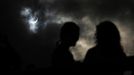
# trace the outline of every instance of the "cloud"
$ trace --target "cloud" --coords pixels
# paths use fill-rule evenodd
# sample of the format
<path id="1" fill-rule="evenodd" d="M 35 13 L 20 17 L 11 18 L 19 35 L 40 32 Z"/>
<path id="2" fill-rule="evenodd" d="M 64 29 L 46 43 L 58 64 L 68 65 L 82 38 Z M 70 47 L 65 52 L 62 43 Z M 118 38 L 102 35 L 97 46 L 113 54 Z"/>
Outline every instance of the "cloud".
<path id="1" fill-rule="evenodd" d="M 134 14 L 134 1 L 132 0 L 19 0 L 17 4 L 21 7 L 30 7 L 33 11 L 34 12 L 39 12 L 38 19 L 38 21 L 40 21 L 43 23 L 44 27 L 40 26 L 39 32 L 36 34 L 34 35 L 38 35 L 41 34 L 42 36 L 43 41 L 41 45 L 45 45 L 46 49 L 49 49 L 46 47 L 54 47 L 55 42 L 58 38 L 58 32 L 63 24 L 65 22 L 69 21 L 73 21 L 77 23 L 81 29 L 81 33 L 79 41 L 77 43 L 76 47 L 72 48 L 72 53 L 74 54 L 74 58 L 77 60 L 83 60 L 86 53 L 88 49 L 95 45 L 94 40 L 95 42 L 94 34 L 96 25 L 105 20 L 110 20 L 114 22 L 120 30 L 122 38 L 122 43 L 124 48 L 127 55 L 134 55 L 133 44 L 134 46 L 134 34 L 133 36 L 134 28 L 134 23 L 133 21 L 134 17 L 133 12 Z M 39 44 L 35 42 L 34 42 L 35 45 Z M 48 39 L 51 39 L 50 43 L 48 40 Z M 44 51 L 44 53 L 46 52 L 48 51 Z M 40 46 L 36 47 L 39 48 Z M 45 55 L 50 55 L 48 54 L 47 54 Z"/>
<path id="2" fill-rule="evenodd" d="M 81 44 L 81 48 L 78 48 L 80 49 L 84 48 L 84 43 L 83 41 L 90 41 L 85 43 L 90 46 L 89 47 L 89 48 L 94 44 L 94 40 L 95 26 L 100 22 L 106 20 L 110 20 L 117 23 L 121 33 L 123 33 L 123 35 L 122 36 L 125 41 L 129 38 L 131 38 L 133 41 L 133 35 L 127 34 L 128 32 L 130 33 L 134 32 L 132 30 L 133 26 L 131 25 L 133 24 L 132 20 L 134 17 L 132 13 L 134 12 L 133 9 L 134 4 L 133 0 L 126 1 L 126 0 L 91 0 L 39 0 L 37 7 L 39 6 L 43 7 L 38 10 L 40 10 L 44 13 L 44 17 L 47 21 L 61 24 L 61 25 L 65 22 L 69 21 L 73 21 L 77 23 L 81 28 L 81 33 L 80 40 L 78 41 L 79 46 Z M 125 50 L 127 47 L 130 51 L 132 46 L 131 47 L 129 46 L 131 41 L 129 41 L 129 45 L 127 44 L 126 43 L 127 42 L 123 42 L 123 44 L 125 44 Z M 126 29 L 125 31 L 121 29 L 124 25 Z M 128 55 L 133 53 L 129 53 L 128 49 L 126 53 L 128 54 Z M 119 24 L 119 22 L 126 24 L 126 25 Z M 83 50 L 83 52 L 85 53 L 84 51 L 88 51 L 87 50 Z M 129 23 L 125 23 L 128 22 L 129 20 Z M 78 45 L 76 46 L 77 48 L 78 46 Z M 75 49 L 74 51 L 76 51 Z M 77 50 L 79 51 L 81 50 Z M 78 55 L 80 55 L 79 53 Z M 129 37 L 126 37 L 127 36 Z M 125 37 L 127 38 L 124 38 Z"/>

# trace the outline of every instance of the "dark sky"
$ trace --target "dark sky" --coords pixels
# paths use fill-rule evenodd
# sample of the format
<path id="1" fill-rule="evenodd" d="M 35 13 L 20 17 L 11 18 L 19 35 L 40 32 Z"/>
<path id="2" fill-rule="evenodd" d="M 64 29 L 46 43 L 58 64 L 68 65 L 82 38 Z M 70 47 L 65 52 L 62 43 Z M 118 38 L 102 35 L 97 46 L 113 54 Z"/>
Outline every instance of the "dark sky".
<path id="1" fill-rule="evenodd" d="M 88 48 L 90 48 L 95 45 L 94 44 L 94 39 L 95 25 L 96 25 L 102 21 L 107 20 L 109 20 L 115 23 L 119 29 L 122 39 L 122 44 L 127 55 L 134 55 L 134 49 L 133 51 L 134 43 L 134 34 L 133 36 L 134 28 L 134 23 L 133 21 L 134 17 L 133 12 L 134 14 L 134 1 L 132 0 L 3 0 L 3 13 L 2 17 L 4 18 L 3 25 L 1 25 L 1 29 L 2 31 L 7 33 L 9 37 L 11 45 L 16 49 L 16 51 L 21 57 L 24 64 L 34 64 L 39 67 L 41 66 L 48 67 L 51 63 L 51 59 L 52 53 L 55 47 L 55 44 L 58 39 L 60 28 L 64 22 L 69 21 L 73 21 L 75 22 L 80 26 L 81 30 L 81 34 L 80 39 L 77 44 L 75 48 L 72 48 L 72 53 L 74 54 L 74 58 L 77 60 L 82 60 Z M 35 25 L 36 20 L 37 21 L 36 28 L 31 29 L 29 28 L 33 25 L 29 25 L 31 24 Z M 24 13 L 27 8 L 30 13 L 25 15 L 21 13 L 23 12 L 24 11 Z M 29 21 L 30 19 L 34 22 Z"/>

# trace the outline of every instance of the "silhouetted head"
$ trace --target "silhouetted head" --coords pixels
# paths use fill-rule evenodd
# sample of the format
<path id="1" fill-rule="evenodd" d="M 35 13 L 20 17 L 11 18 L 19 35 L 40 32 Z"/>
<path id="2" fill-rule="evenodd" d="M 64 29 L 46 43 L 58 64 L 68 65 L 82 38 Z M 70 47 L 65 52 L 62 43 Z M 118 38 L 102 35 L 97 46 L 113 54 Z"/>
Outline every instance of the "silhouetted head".
<path id="1" fill-rule="evenodd" d="M 70 46 L 75 46 L 76 42 L 79 38 L 79 32 L 80 28 L 73 22 L 66 22 L 61 29 L 60 35 L 60 39 L 62 43 L 64 43 Z"/>
<path id="2" fill-rule="evenodd" d="M 114 23 L 113 23 L 109 21 L 105 21 L 103 22 L 98 25 L 97 24 L 96 35 L 96 40 L 97 44 L 102 44 L 109 45 L 107 44 L 114 45 L 120 44 L 120 35 L 118 30 Z"/>

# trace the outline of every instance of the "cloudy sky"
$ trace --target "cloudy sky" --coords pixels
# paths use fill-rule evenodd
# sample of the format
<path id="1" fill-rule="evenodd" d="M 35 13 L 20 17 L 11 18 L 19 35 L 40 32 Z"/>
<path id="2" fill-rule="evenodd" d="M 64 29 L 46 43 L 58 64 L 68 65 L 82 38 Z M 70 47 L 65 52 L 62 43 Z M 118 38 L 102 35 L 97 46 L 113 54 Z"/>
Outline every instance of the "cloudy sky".
<path id="1" fill-rule="evenodd" d="M 35 64 L 38 66 L 45 66 L 50 65 L 52 53 L 55 47 L 55 44 L 58 39 L 60 29 L 64 22 L 71 21 L 72 21 L 78 24 L 81 29 L 81 34 L 76 46 L 72 48 L 71 49 L 72 54 L 74 55 L 74 59 L 79 60 L 83 60 L 84 57 L 88 49 L 94 46 L 95 45 L 94 40 L 95 42 L 94 36 L 95 30 L 95 26 L 100 23 L 100 22 L 105 20 L 109 20 L 116 24 L 120 32 L 122 40 L 122 45 L 124 49 L 124 52 L 129 56 L 134 55 L 134 49 L 133 51 L 134 45 L 134 34 L 133 36 L 134 28 L 134 23 L 133 21 L 134 17 L 133 12 L 134 14 L 134 1 L 132 0 L 13 0 L 9 0 L 7 4 L 8 4 L 8 15 L 9 19 L 5 19 L 12 25 L 8 25 L 8 30 L 7 32 L 10 38 L 10 41 L 13 46 L 20 55 L 22 59 L 25 64 L 29 64 L 30 63 Z"/>

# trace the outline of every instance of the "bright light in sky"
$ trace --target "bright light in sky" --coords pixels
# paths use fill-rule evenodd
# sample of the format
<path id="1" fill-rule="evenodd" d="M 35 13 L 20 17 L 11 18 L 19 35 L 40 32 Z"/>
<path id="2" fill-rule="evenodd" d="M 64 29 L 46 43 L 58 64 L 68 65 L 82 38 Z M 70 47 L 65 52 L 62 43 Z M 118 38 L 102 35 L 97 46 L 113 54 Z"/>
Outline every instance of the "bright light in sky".
<path id="1" fill-rule="evenodd" d="M 30 32 L 31 31 L 34 33 L 36 33 L 38 29 L 38 18 L 35 11 L 35 13 L 32 13 L 32 9 L 28 8 L 23 8 L 21 12 L 21 14 L 24 18 L 25 22 L 29 25 Z"/>
<path id="2" fill-rule="evenodd" d="M 23 18 L 25 22 L 28 26 L 29 30 L 33 33 L 37 33 L 40 23 L 41 22 L 37 16 L 39 13 L 38 11 L 33 11 L 31 8 L 27 7 L 23 7 L 20 13 Z M 48 9 L 43 13 L 45 14 L 41 16 L 45 16 L 41 19 L 44 19 L 42 27 L 44 27 L 44 28 L 50 23 L 63 24 L 64 22 L 71 21 L 75 21 L 71 18 L 73 17 L 63 15 L 61 14 L 57 14 L 56 11 L 51 11 Z"/>
<path id="3" fill-rule="evenodd" d="M 28 19 L 28 23 L 30 27 L 30 30 L 35 33 L 37 32 L 38 26 L 37 28 L 38 22 L 38 18 L 37 18 L 33 16 L 32 16 Z"/>

